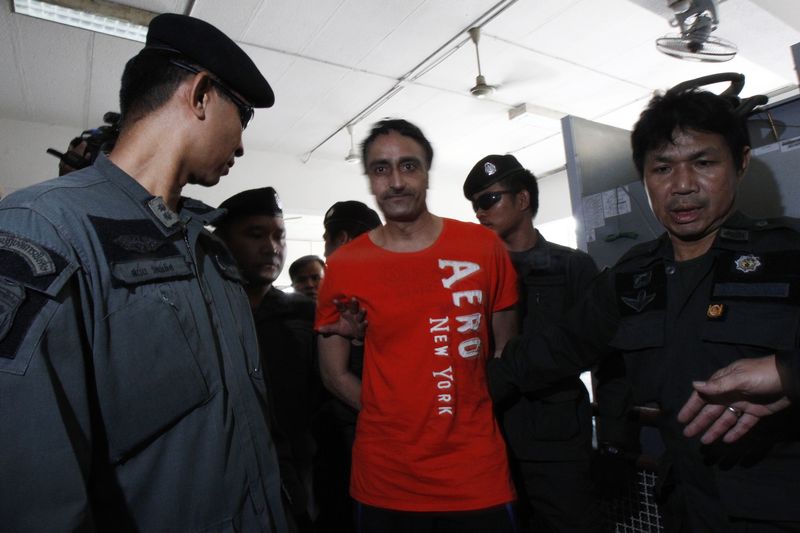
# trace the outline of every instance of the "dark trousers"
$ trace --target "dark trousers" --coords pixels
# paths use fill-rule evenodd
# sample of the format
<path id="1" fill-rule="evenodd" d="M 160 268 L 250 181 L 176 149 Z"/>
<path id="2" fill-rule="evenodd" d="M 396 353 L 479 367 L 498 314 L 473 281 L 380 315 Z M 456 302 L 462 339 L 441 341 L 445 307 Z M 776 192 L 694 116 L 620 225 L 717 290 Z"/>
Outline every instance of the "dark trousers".
<path id="1" fill-rule="evenodd" d="M 355 519 L 357 533 L 520 533 L 512 504 L 471 511 L 445 512 L 413 512 L 389 510 L 356 503 Z"/>
<path id="2" fill-rule="evenodd" d="M 350 423 L 333 408 L 332 400 L 321 411 L 315 422 L 315 436 L 318 446 L 315 461 L 314 481 L 315 485 L 314 490 L 319 510 L 315 525 L 317 533 L 353 533 L 355 529 L 353 518 L 354 502 L 349 495 L 352 447 L 355 435 L 355 419 Z"/>
<path id="3" fill-rule="evenodd" d="M 540 533 L 598 533 L 603 531 L 602 520 L 593 484 L 590 475 L 590 460 L 581 461 L 512 461 L 512 469 L 517 487 L 519 502 L 518 507 L 520 519 L 524 531 Z"/>

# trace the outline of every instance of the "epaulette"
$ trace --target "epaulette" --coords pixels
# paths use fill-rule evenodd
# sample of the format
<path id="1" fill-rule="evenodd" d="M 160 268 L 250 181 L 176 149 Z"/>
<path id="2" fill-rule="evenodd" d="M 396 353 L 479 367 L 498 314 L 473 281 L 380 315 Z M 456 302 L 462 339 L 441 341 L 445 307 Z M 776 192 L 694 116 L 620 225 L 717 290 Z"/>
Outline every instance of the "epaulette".
<path id="1" fill-rule="evenodd" d="M 759 219 L 754 222 L 754 231 L 761 231 L 775 229 L 789 229 L 800 233 L 800 219 L 789 217 L 775 217 L 777 218 Z"/>

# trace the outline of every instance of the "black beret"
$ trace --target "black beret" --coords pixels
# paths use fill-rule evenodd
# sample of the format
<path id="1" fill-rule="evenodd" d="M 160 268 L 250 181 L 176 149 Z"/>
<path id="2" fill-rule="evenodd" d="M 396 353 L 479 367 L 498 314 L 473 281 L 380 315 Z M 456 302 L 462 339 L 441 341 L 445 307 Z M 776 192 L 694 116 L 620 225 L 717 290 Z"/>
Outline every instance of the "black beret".
<path id="1" fill-rule="evenodd" d="M 331 223 L 336 223 L 347 222 L 359 224 L 370 230 L 381 225 L 381 220 L 376 212 L 360 201 L 340 201 L 332 205 L 325 214 L 323 224 L 326 230 Z"/>
<path id="2" fill-rule="evenodd" d="M 274 102 L 274 94 L 269 84 L 247 54 L 231 39 L 214 26 L 200 19 L 178 14 L 166 13 L 154 17 L 149 25 L 144 51 L 151 50 L 163 50 L 181 54 L 196 64 L 208 70 L 245 98 L 254 108 L 271 107 Z"/>
<path id="3" fill-rule="evenodd" d="M 497 182 L 521 173 L 529 175 L 534 179 L 532 174 L 524 168 L 513 155 L 508 154 L 506 155 L 490 155 L 485 157 L 476 163 L 468 175 L 463 185 L 463 191 L 466 198 L 471 199 L 474 194 L 492 185 Z"/>
<path id="4" fill-rule="evenodd" d="M 228 210 L 223 218 L 219 219 L 216 223 L 217 227 L 236 218 L 252 215 L 283 216 L 280 200 L 277 193 L 273 187 L 265 187 L 263 188 L 246 190 L 236 194 L 227 199 L 220 204 L 219 208 Z"/>

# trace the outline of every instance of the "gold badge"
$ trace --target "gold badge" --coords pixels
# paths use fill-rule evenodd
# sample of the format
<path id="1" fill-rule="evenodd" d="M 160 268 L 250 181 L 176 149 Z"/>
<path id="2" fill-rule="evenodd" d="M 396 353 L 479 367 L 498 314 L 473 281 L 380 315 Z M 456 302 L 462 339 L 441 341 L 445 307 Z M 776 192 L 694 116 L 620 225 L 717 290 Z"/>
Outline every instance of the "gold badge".
<path id="1" fill-rule="evenodd" d="M 723 316 L 725 309 L 724 304 L 710 304 L 707 309 L 707 317 L 713 319 L 719 318 Z"/>

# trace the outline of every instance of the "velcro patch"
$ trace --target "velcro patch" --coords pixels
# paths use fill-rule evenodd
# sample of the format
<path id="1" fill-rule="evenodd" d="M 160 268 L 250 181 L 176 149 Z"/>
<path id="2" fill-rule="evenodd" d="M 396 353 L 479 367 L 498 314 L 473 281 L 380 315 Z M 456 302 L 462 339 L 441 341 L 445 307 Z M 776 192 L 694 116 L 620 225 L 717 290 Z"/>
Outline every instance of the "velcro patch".
<path id="1" fill-rule="evenodd" d="M 34 276 L 43 276 L 53 274 L 56 269 L 55 263 L 45 248 L 31 241 L 9 233 L 0 232 L 0 250 L 4 250 L 15 254 L 22 258 L 29 266 Z"/>
<path id="2" fill-rule="evenodd" d="M 21 285 L 4 278 L 0 278 L 0 341 L 6 337 L 10 330 L 18 310 L 25 298 L 25 290 Z"/>
<path id="3" fill-rule="evenodd" d="M 94 227 L 101 242 L 107 261 L 111 263 L 145 259 L 155 259 L 181 255 L 175 244 L 176 240 L 181 239 L 180 234 L 164 235 L 151 219 L 135 219 L 123 220 L 89 216 L 90 220 Z"/>
<path id="4" fill-rule="evenodd" d="M 192 269 L 183 256 L 176 256 L 162 259 L 156 259 L 115 263 L 111 265 L 112 274 L 115 278 L 128 284 L 134 284 L 152 280 L 187 276 L 192 274 Z"/>
<path id="5" fill-rule="evenodd" d="M 114 244 L 115 244 L 126 250 L 142 254 L 152 253 L 162 246 L 164 242 L 163 240 L 155 239 L 146 236 L 136 235 L 121 235 L 113 239 Z"/>
<path id="6" fill-rule="evenodd" d="M 176 243 L 182 243 L 181 233 L 175 232 L 166 236 L 152 220 L 146 219 L 116 220 L 89 216 L 101 242 L 103 250 L 115 280 L 125 284 L 135 284 L 157 279 L 165 279 L 192 275 L 192 269 Z"/>
<path id="7" fill-rule="evenodd" d="M 758 253 L 730 251 L 723 253 L 718 257 L 714 277 L 713 296 L 721 298 L 780 298 L 796 304 L 800 302 L 800 253 L 792 250 L 778 252 Z"/>
<path id="8" fill-rule="evenodd" d="M 619 311 L 622 316 L 641 313 L 645 311 L 660 310 L 666 308 L 666 277 L 663 264 L 659 263 L 647 270 L 625 273 L 616 273 L 615 278 L 615 285 L 617 293 Z"/>
<path id="9" fill-rule="evenodd" d="M 746 298 L 750 297 L 757 298 L 789 298 L 791 286 L 789 283 L 732 283 L 715 283 L 713 291 L 713 296 L 718 297 L 742 297 Z"/>
<path id="10" fill-rule="evenodd" d="M 36 242 L 21 236 L 5 232 L 0 232 L 3 244 L 0 248 L 0 358 L 10 360 L 14 359 L 33 322 L 49 299 L 54 298 L 77 268 L 76 264 L 71 263 L 62 255 Z"/>

